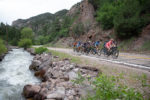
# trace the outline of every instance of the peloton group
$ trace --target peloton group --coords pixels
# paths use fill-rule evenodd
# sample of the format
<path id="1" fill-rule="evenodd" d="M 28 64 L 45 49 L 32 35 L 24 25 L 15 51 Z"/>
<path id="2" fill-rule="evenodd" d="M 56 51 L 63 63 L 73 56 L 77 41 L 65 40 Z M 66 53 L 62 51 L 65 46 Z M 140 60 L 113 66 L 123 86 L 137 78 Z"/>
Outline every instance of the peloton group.
<path id="1" fill-rule="evenodd" d="M 73 43 L 73 45 L 74 51 L 84 53 L 82 52 L 89 54 L 87 53 L 97 54 L 100 49 L 100 47 L 101 43 L 102 45 L 101 40 L 93 42 L 89 41 L 85 42 L 78 41 Z M 116 41 L 115 43 L 114 39 L 110 39 L 109 41 L 105 41 L 103 44 L 103 48 L 105 48 L 105 51 L 106 53 L 110 51 L 112 47 L 115 47 L 116 45 Z"/>

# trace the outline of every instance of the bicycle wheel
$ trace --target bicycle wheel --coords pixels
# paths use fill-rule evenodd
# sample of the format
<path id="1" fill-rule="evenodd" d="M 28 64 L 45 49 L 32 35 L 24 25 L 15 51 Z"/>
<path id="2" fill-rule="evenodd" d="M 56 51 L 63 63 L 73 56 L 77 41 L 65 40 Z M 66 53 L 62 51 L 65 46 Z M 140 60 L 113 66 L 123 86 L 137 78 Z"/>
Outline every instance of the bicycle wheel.
<path id="1" fill-rule="evenodd" d="M 98 51 L 98 56 L 101 56 L 103 54 L 104 56 L 104 48 L 102 48 L 102 49 Z"/>
<path id="2" fill-rule="evenodd" d="M 119 55 L 119 50 L 115 50 L 112 55 L 112 58 L 117 59 Z"/>

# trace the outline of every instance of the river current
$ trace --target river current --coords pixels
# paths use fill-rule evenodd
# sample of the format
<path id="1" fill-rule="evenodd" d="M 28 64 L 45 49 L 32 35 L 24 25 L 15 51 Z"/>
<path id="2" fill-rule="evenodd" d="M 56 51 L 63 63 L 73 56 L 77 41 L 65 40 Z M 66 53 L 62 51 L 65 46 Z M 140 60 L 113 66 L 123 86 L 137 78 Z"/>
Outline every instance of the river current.
<path id="1" fill-rule="evenodd" d="M 38 83 L 41 81 L 35 77 L 34 78 L 33 71 L 32 73 L 29 69 L 29 67 L 33 59 L 33 56 L 29 53 L 25 51 L 22 49 L 12 49 L 14 50 L 10 51 L 9 52 L 5 57 L 0 63 L 0 100 L 24 100 L 23 96 L 21 95 L 23 87 L 27 84 L 33 84 Z"/>

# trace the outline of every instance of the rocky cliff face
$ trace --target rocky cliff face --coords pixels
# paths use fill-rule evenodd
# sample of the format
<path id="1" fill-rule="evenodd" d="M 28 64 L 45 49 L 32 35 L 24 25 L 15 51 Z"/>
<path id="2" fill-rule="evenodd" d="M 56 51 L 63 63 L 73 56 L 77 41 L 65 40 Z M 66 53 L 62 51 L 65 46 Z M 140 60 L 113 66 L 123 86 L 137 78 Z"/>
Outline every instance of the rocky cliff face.
<path id="1" fill-rule="evenodd" d="M 110 34 L 112 34 L 115 32 L 112 30 L 103 31 L 100 26 L 100 24 L 99 26 L 94 16 L 95 15 L 95 11 L 93 5 L 88 2 L 88 0 L 83 0 L 82 2 L 75 5 L 71 8 L 67 14 L 71 16 L 74 16 L 78 14 L 78 16 L 77 18 L 74 22 L 71 28 L 70 27 L 70 32 L 73 32 L 71 31 L 73 26 L 73 25 L 82 23 L 84 26 L 84 35 L 83 35 L 79 38 L 83 40 L 84 38 L 84 41 L 89 40 L 89 38 L 90 36 L 93 41 L 101 39 L 101 40 L 105 40 L 105 39 L 109 38 Z M 73 34 L 75 33 L 71 33 L 69 34 Z"/>

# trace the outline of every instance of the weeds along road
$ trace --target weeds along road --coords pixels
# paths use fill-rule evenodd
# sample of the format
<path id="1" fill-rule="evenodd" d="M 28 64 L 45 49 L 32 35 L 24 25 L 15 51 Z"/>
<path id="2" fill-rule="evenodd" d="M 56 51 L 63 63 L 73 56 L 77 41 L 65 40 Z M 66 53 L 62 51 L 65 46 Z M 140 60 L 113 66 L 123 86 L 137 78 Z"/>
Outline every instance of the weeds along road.
<path id="1" fill-rule="evenodd" d="M 91 55 L 87 55 L 79 53 L 73 52 L 73 50 L 72 49 L 64 48 L 56 48 L 48 47 L 48 49 L 62 52 L 67 53 L 73 55 L 77 55 L 83 57 L 84 57 L 95 60 L 97 61 L 97 60 L 109 63 L 112 63 L 124 65 L 129 67 L 133 67 L 143 69 L 150 71 L 150 55 L 139 54 L 131 53 L 120 53 L 118 58 L 117 59 L 113 59 L 111 56 L 107 58 L 108 57 L 101 56 Z"/>

